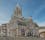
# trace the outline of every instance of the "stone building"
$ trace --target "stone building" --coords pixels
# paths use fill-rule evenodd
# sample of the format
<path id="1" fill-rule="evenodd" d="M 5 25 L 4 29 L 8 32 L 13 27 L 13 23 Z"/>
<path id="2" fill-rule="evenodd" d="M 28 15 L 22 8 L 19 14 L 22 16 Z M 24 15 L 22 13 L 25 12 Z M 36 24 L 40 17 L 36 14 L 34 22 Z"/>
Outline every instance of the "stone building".
<path id="1" fill-rule="evenodd" d="M 1 30 L 2 34 L 2 36 L 6 37 L 7 35 L 7 24 L 2 24 L 1 28 L 2 27 L 1 29 L 3 30 Z"/>
<path id="2" fill-rule="evenodd" d="M 39 27 L 33 20 L 31 15 L 28 19 L 22 16 L 22 7 L 18 4 L 17 4 L 13 14 L 11 17 L 11 20 L 10 18 L 9 23 L 2 24 L 0 27 L 0 36 L 6 36 L 4 37 L 8 36 L 13 37 L 18 36 L 16 37 L 21 36 L 28 36 L 29 37 L 30 36 L 39 37 L 39 36 L 43 38 L 45 37 L 45 27 L 41 26 L 43 27 Z"/>
<path id="3" fill-rule="evenodd" d="M 17 4 L 13 15 L 11 18 L 10 22 L 9 20 L 9 26 L 8 24 L 9 30 L 10 33 L 7 33 L 11 36 L 15 36 L 13 35 L 20 36 L 26 36 L 32 35 L 33 37 L 36 33 L 37 36 L 39 34 L 38 31 L 38 26 L 36 26 L 37 24 L 33 22 L 32 17 L 30 15 L 29 19 L 27 19 L 23 17 L 22 16 L 22 8 L 18 5 L 20 4 Z M 37 35 L 37 33 L 38 33 L 38 34 Z M 28 34 L 29 34 L 30 35 L 28 35 Z"/>

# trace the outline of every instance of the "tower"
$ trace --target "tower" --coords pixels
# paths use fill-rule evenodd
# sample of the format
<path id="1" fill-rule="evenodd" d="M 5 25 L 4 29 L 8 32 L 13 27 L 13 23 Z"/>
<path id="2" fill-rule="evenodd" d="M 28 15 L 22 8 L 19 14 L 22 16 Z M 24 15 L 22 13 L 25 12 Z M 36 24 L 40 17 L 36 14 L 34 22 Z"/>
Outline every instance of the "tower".
<path id="1" fill-rule="evenodd" d="M 21 17 L 22 15 L 22 9 L 18 3 L 16 6 L 14 15 L 18 17 Z"/>

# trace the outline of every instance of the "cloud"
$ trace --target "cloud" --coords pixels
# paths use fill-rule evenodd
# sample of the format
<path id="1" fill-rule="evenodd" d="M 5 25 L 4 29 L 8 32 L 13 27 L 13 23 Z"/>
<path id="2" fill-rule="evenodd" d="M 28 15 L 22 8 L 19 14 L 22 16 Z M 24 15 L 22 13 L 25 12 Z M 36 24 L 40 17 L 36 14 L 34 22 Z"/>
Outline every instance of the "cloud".
<path id="1" fill-rule="evenodd" d="M 0 20 L 0 25 L 3 24 L 10 22 L 8 21 Z"/>
<path id="2" fill-rule="evenodd" d="M 45 26 L 45 21 L 37 24 L 40 26 Z"/>
<path id="3" fill-rule="evenodd" d="M 40 7 L 38 7 L 38 8 L 33 10 L 33 15 L 34 17 L 38 17 L 42 9 L 43 10 L 45 7 L 45 5 L 40 5 Z"/>
<path id="4" fill-rule="evenodd" d="M 41 21 L 41 22 L 37 20 L 32 20 L 39 25 L 39 27 L 45 26 L 45 21 Z"/>
<path id="5" fill-rule="evenodd" d="M 40 26 L 45 26 L 45 21 L 39 22 L 38 20 L 34 20 L 34 22 L 35 22 Z"/>

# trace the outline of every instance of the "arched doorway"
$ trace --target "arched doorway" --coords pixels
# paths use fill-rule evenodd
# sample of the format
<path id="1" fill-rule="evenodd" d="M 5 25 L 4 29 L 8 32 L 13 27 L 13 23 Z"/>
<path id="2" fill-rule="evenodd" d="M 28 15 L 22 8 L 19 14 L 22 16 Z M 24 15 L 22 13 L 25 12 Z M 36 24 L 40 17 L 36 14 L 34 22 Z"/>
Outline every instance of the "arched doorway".
<path id="1" fill-rule="evenodd" d="M 23 29 L 21 29 L 21 36 L 25 36 L 25 30 Z"/>

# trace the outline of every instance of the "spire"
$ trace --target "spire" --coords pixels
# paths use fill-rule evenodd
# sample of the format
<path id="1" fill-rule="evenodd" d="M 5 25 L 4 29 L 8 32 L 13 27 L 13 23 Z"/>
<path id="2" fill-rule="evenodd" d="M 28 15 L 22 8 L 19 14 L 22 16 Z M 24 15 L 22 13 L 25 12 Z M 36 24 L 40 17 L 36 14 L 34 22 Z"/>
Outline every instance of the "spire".
<path id="1" fill-rule="evenodd" d="M 16 5 L 16 7 L 21 8 L 18 2 Z"/>
<path id="2" fill-rule="evenodd" d="M 22 16 L 22 9 L 19 4 L 18 2 L 16 5 L 16 6 L 14 15 L 20 17 Z"/>
<path id="3" fill-rule="evenodd" d="M 22 9 L 21 8 L 21 7 L 19 3 L 16 4 L 16 8 Z"/>

